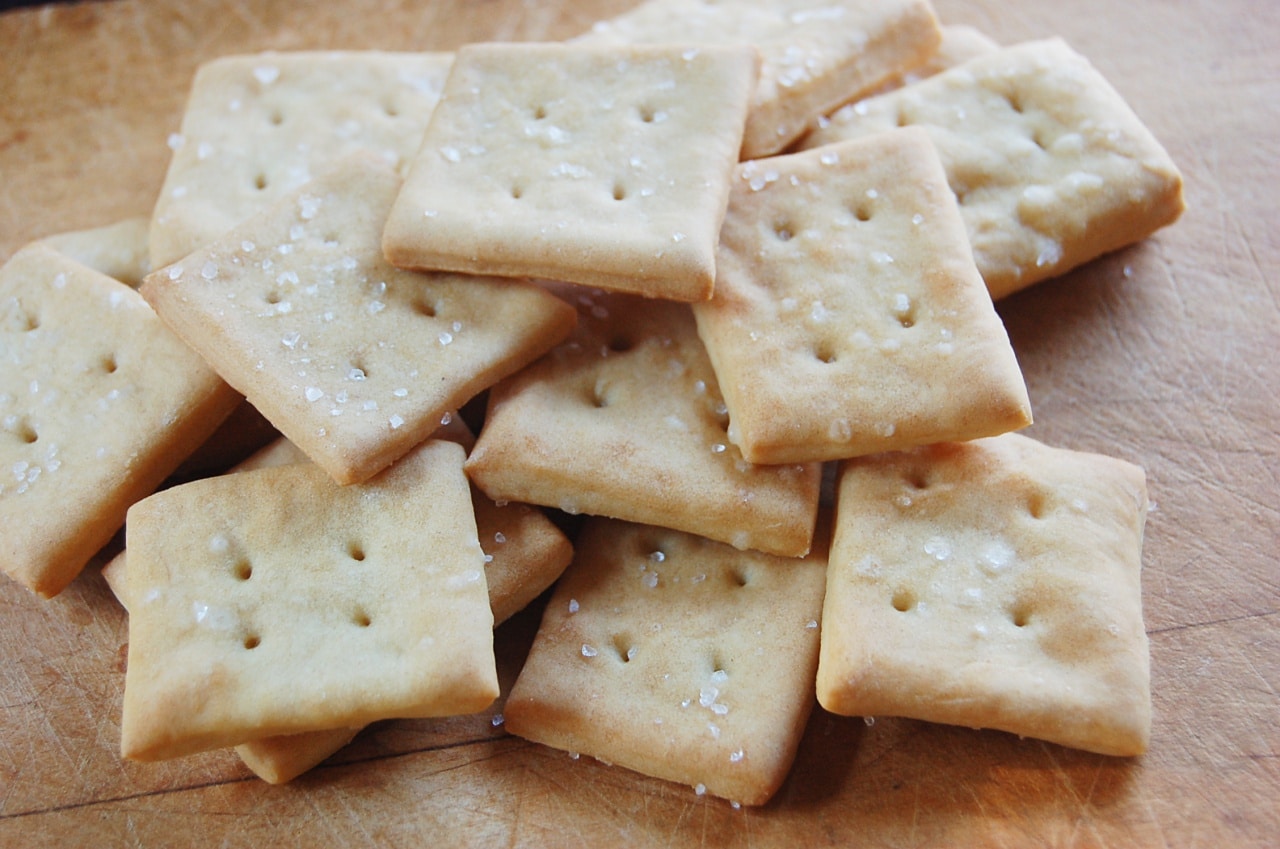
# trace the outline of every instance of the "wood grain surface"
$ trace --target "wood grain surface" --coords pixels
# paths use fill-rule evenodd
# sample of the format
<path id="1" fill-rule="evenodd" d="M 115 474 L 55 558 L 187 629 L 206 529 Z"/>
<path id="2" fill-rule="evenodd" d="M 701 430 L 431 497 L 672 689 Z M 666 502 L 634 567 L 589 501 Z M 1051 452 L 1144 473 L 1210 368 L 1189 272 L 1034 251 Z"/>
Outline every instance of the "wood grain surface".
<path id="1" fill-rule="evenodd" d="M 1149 754 L 1137 759 L 1112 759 L 1006 735 L 882 718 L 872 724 L 815 711 L 790 778 L 772 804 L 740 810 L 690 790 L 519 741 L 484 716 L 377 724 L 326 764 L 291 784 L 274 788 L 254 778 L 227 752 L 156 764 L 125 763 L 118 755 L 126 619 L 94 569 L 47 603 L 8 581 L 0 586 L 0 846 L 593 846 L 1270 846 L 1280 837 L 1280 569 L 1277 565 L 1280 521 L 1280 366 L 1280 230 L 1275 223 L 1280 134 L 1280 3 L 1244 0 L 935 0 L 942 21 L 973 24 L 1004 43 L 1059 33 L 1095 63 L 1156 133 L 1185 172 L 1189 210 L 1181 222 L 1143 243 L 1005 300 L 999 306 L 1026 374 L 1037 421 L 1028 433 L 1050 444 L 1112 454 L 1145 466 L 1155 503 L 1144 550 L 1144 606 L 1151 647 L 1155 725 Z M 116 0 L 0 13 L 0 259 L 33 238 L 147 213 L 158 190 L 193 69 L 215 55 L 272 48 L 450 49 L 470 40 L 557 40 L 631 5 L 631 0 L 420 0 L 259 0 Z M 504 686 L 512 681 L 538 621 L 536 608 L 502 626 L 497 639 Z"/>

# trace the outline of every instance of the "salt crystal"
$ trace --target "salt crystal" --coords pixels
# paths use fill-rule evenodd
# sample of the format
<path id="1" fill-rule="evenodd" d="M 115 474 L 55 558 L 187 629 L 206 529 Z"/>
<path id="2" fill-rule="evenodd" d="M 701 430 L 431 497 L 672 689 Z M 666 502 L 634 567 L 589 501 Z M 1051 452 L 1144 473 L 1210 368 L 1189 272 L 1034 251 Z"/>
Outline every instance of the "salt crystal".
<path id="1" fill-rule="evenodd" d="M 568 603 L 568 612 L 571 614 L 578 612 L 580 608 L 579 602 L 575 599 L 571 598 Z"/>
<path id="2" fill-rule="evenodd" d="M 304 395 L 307 401 L 314 403 L 324 396 L 324 392 L 317 387 L 307 387 L 305 390 Z"/>
<path id="3" fill-rule="evenodd" d="M 392 429 L 398 429 L 404 425 L 405 421 L 400 415 L 393 415 L 387 420 Z"/>
<path id="4" fill-rule="evenodd" d="M 581 648 L 581 652 L 582 656 L 589 658 L 597 656 L 598 652 L 594 647 L 584 643 Z"/>
<path id="5" fill-rule="evenodd" d="M 265 65 L 256 67 L 253 71 L 254 77 L 263 85 L 268 85 L 276 81 L 279 76 L 279 68 Z"/>
<path id="6" fill-rule="evenodd" d="M 216 278 L 218 274 L 218 267 L 216 263 L 211 260 L 205 262 L 201 269 L 201 276 L 207 280 L 212 280 Z"/>

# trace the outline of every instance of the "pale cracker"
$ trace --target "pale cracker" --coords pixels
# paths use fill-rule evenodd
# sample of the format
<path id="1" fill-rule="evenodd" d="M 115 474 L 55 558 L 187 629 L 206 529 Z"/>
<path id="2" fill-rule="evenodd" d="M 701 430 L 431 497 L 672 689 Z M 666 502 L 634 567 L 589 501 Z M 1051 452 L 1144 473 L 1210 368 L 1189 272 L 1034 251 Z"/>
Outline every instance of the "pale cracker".
<path id="1" fill-rule="evenodd" d="M 606 48 L 557 44 L 479 44 L 459 50 L 445 90 L 387 224 L 384 247 L 388 259 L 398 266 L 555 279 L 683 301 L 705 300 L 713 285 L 715 248 L 756 72 L 757 56 L 751 47 L 684 47 L 676 45 Z"/>
<path id="2" fill-rule="evenodd" d="M 578 330 L 548 356 L 493 388 L 483 429 L 466 465 L 470 478 L 494 499 L 542 504 L 570 512 L 606 516 L 686 531 L 733 545 L 788 556 L 801 556 L 809 550 L 818 508 L 821 471 L 819 463 L 759 467 L 746 462 L 726 434 L 728 416 L 707 354 L 699 338 L 689 305 L 613 293 L 569 291 L 579 310 Z"/>
<path id="3" fill-rule="evenodd" d="M 44 244 L 86 266 L 133 287 L 137 287 L 150 269 L 148 240 L 149 218 L 143 216 L 126 219 L 107 225 L 52 235 L 41 240 Z"/>
<path id="4" fill-rule="evenodd" d="M 1000 298 L 1144 238 L 1179 218 L 1184 208 L 1181 175 L 1169 155 L 1105 78 L 1083 57 L 1057 38 L 1007 47 L 895 92 L 850 105 L 833 114 L 826 126 L 804 140 L 803 147 L 812 148 L 906 124 L 924 126 L 940 153 L 950 184 L 959 200 L 977 264 L 994 298 Z"/>
<path id="5" fill-rule="evenodd" d="M 963 25 L 942 25 L 941 38 L 937 50 L 923 63 L 890 78 L 872 90 L 860 96 L 862 99 L 889 92 L 928 78 L 979 56 L 987 55 L 1000 49 L 999 43 L 974 27 Z M 815 122 L 815 126 L 822 126 L 830 121 L 824 114 Z"/>
<path id="6" fill-rule="evenodd" d="M 161 316 L 281 431 L 342 484 L 367 479 L 435 430 L 442 415 L 545 352 L 570 332 L 576 315 L 570 307 L 527 281 L 415 273 L 393 268 L 383 260 L 379 245 L 385 214 L 400 187 L 399 177 L 375 158 L 356 154 L 208 247 L 148 276 L 141 290 Z"/>
<path id="7" fill-rule="evenodd" d="M 251 738 L 356 726 L 391 717 L 425 717 L 468 713 L 484 709 L 497 695 L 490 612 L 480 548 L 462 464 L 465 453 L 456 443 L 429 439 L 371 482 L 341 488 L 314 464 L 295 464 L 206 479 L 166 490 L 134 505 L 128 516 L 129 653 L 122 724 L 122 753 L 130 759 L 151 760 L 240 743 Z"/>
<path id="8" fill-rule="evenodd" d="M 1030 407 L 1023 379 L 1002 323 L 974 265 L 955 202 L 926 132 L 917 128 L 896 130 L 844 145 L 742 164 L 723 231 L 716 295 L 693 308 L 730 413 L 729 435 L 750 462 L 777 463 L 828 460 L 940 441 L 993 435 L 1030 424 Z"/>
<path id="9" fill-rule="evenodd" d="M 650 0 L 614 18 L 597 23 L 591 32 L 575 40 L 580 43 L 619 45 L 681 41 L 757 45 L 763 60 L 759 81 L 753 95 L 741 152 L 742 159 L 755 159 L 782 151 L 806 130 L 809 123 L 899 73 L 920 65 L 938 48 L 940 35 L 937 19 L 926 0 L 718 0 Z"/>
<path id="10" fill-rule="evenodd" d="M 179 131 L 168 139 L 174 151 L 151 219 L 150 252 L 155 269 L 164 266 L 211 242 L 247 218 L 296 189 L 336 161 L 357 150 L 371 150 L 398 169 L 415 153 L 453 58 L 450 53 L 390 53 L 374 51 L 301 51 L 228 56 L 201 65 L 194 77 Z"/>
<path id="11" fill-rule="evenodd" d="M 1143 626 L 1140 581 L 1143 530 L 1148 501 L 1142 469 L 1115 458 L 1050 447 L 1014 433 L 999 437 L 865 458 L 843 464 L 824 615 L 817 697 L 827 710 L 847 715 L 893 715 L 979 728 L 994 728 L 1105 754 L 1136 755 L 1147 749 L 1151 720 L 1148 643 Z"/>
<path id="12" fill-rule="evenodd" d="M 0 505 L 0 565 L 7 574 L 43 597 L 59 593 L 122 525 L 128 505 L 149 494 L 222 422 L 240 398 L 166 327 L 134 290 L 37 242 L 17 252 L 0 271 Z"/>
<path id="13" fill-rule="evenodd" d="M 486 559 L 485 576 L 495 628 L 547 589 L 563 571 L 572 557 L 572 547 L 565 535 L 538 510 L 523 504 L 496 504 L 473 486 L 471 490 L 478 535 Z M 332 729 L 256 739 L 236 745 L 236 753 L 254 773 L 271 784 L 284 783 L 309 770 L 343 748 L 360 731 L 359 727 Z M 242 471 L 309 462 L 302 451 L 282 437 L 259 450 L 231 471 Z M 129 607 L 126 584 L 125 552 L 121 552 L 101 570 L 110 588 L 125 607 Z M 456 416 L 436 434 L 468 447 L 475 441 Z"/>
<path id="14" fill-rule="evenodd" d="M 556 586 L 527 660 L 504 706 L 505 726 L 512 734 L 676 782 L 747 805 L 761 805 L 775 793 L 789 769 L 812 706 L 826 560 L 825 539 L 803 560 L 740 551 L 693 535 L 598 518 L 588 519 L 578 539 L 574 561 Z"/>

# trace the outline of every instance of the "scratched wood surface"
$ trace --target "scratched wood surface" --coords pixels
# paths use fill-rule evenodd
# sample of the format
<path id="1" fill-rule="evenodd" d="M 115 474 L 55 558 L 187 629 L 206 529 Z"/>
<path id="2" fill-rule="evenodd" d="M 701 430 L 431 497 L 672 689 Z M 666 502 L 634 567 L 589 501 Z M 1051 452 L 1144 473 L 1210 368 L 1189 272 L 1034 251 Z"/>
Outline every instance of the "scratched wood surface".
<path id="1" fill-rule="evenodd" d="M 1038 421 L 1029 433 L 1052 444 L 1119 455 L 1146 467 L 1154 500 L 1144 554 L 1144 606 L 1151 647 L 1155 725 L 1150 754 L 1131 760 L 1106 758 L 1000 734 L 881 718 L 872 725 L 815 711 L 790 780 L 768 807 L 742 811 L 693 791 L 511 739 L 487 714 L 450 720 L 380 723 L 326 764 L 288 786 L 271 787 L 255 779 L 226 752 L 152 765 L 123 762 L 117 754 L 127 620 L 92 569 L 56 600 L 43 603 L 11 583 L 0 584 L 0 845 L 350 846 L 354 845 L 753 846 L 1269 846 L 1280 832 L 1280 631 L 1278 621 L 1280 309 L 1275 163 L 1280 160 L 1280 4 L 1233 0 L 935 0 L 943 21 L 974 24 L 1004 43 L 1058 33 L 1095 62 L 1163 141 L 1186 174 L 1189 211 L 1179 224 L 1144 243 L 1002 302 L 1000 308 L 1024 368 Z M 191 74 L 199 62 L 228 52 L 315 47 L 449 49 L 469 40 L 559 39 L 629 6 L 633 0 L 465 0 L 300 2 L 280 0 L 117 0 L 0 13 L 0 259 L 35 237 L 147 213 L 159 187 Z M 501 627 L 496 638 L 504 685 L 511 682 L 538 622 L 536 608 Z"/>

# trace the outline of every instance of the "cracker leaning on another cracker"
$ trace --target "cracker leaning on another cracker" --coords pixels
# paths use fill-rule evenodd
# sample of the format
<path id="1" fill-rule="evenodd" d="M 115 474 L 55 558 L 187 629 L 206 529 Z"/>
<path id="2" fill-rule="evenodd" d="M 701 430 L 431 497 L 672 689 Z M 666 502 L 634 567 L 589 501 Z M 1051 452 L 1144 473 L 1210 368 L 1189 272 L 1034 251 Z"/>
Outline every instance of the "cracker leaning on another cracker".
<path id="1" fill-rule="evenodd" d="M 715 249 L 756 73 L 757 56 L 753 48 L 669 45 L 609 48 L 555 44 L 481 44 L 460 49 L 435 112 L 387 224 L 383 247 L 390 262 L 401 267 L 554 279 L 682 301 L 708 298 L 714 279 Z"/>
<path id="2" fill-rule="evenodd" d="M 730 417 L 728 435 L 751 463 L 789 463 L 828 460 L 940 441 L 988 436 L 1023 427 L 1031 422 L 1030 405 L 1014 352 L 973 261 L 960 217 L 937 155 L 923 129 L 907 127 L 837 146 L 741 164 L 721 238 L 716 291 L 711 301 L 693 306 L 699 331 L 713 363 Z"/>
<path id="3" fill-rule="evenodd" d="M 571 332 L 576 315 L 570 307 L 527 281 L 407 272 L 387 265 L 379 249 L 383 223 L 401 184 L 394 171 L 370 155 L 354 155 L 207 247 L 148 277 L 141 290 L 163 319 L 291 440 L 342 484 L 366 480 L 437 429 L 442 417 L 500 379 L 536 358 Z"/>
<path id="4" fill-rule="evenodd" d="M 801 556 L 809 550 L 817 515 L 821 469 L 817 463 L 759 467 L 746 462 L 726 434 L 728 415 L 688 305 L 579 289 L 561 291 L 575 301 L 580 313 L 577 331 L 546 357 L 491 389 L 484 427 L 466 466 L 471 479 L 494 499 L 520 501 L 688 531 L 732 545 L 787 556 Z"/>
<path id="5" fill-rule="evenodd" d="M 817 686 L 819 702 L 839 714 L 899 716 L 979 728 L 993 728 L 1109 755 L 1137 755 L 1147 749 L 1151 720 L 1148 645 L 1143 625 L 1140 579 L 1143 530 L 1148 504 L 1144 472 L 1136 465 L 1101 455 L 1054 448 L 1015 433 L 968 443 L 945 444 L 847 461 L 841 468 L 835 536 L 831 550 Z"/>
<path id="6" fill-rule="evenodd" d="M 45 598 L 58 594 L 122 525 L 129 505 L 149 494 L 216 429 L 241 398 L 167 328 L 134 290 L 39 243 L 20 250 L 0 270 L 0 470 L 0 566 L 8 575 Z"/>
<path id="7" fill-rule="evenodd" d="M 1176 220 L 1184 209 L 1181 174 L 1165 150 L 1100 72 L 1059 38 L 1010 46 L 893 92 L 844 107 L 801 143 L 807 149 L 911 124 L 925 128 L 940 153 L 951 189 L 956 193 L 978 266 L 993 297 L 997 299 L 1142 239 Z"/>

